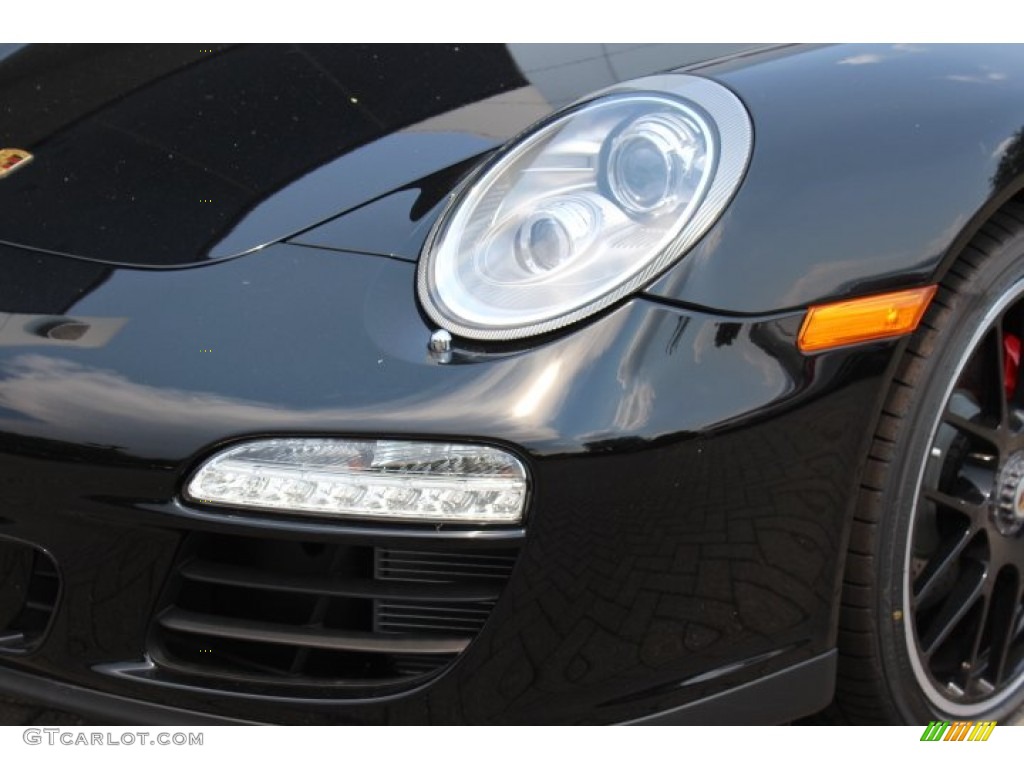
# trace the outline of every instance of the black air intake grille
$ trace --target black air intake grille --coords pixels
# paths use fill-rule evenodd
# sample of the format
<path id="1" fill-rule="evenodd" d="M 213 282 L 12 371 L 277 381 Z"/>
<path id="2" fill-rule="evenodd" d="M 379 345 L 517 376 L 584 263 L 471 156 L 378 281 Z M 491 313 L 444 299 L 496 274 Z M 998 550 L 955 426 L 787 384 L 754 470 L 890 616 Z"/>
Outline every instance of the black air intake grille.
<path id="1" fill-rule="evenodd" d="M 375 602 L 376 630 L 382 632 L 407 632 L 414 631 L 430 633 L 478 634 L 490 612 L 493 603 L 483 602 L 454 606 L 447 603 L 433 603 L 406 601 L 379 601 Z"/>
<path id="2" fill-rule="evenodd" d="M 475 552 L 435 552 L 398 549 L 377 549 L 376 554 L 376 578 L 416 582 L 442 582 L 454 579 L 481 580 L 498 580 L 501 584 L 507 579 L 516 558 L 514 553 L 491 554 Z"/>
<path id="3" fill-rule="evenodd" d="M 479 634 L 515 563 L 516 551 L 481 548 L 444 550 L 444 544 L 397 549 L 364 545 L 309 543 L 216 535 L 196 535 L 186 548 L 166 602 L 154 620 L 150 652 L 160 667 L 174 673 L 216 677 L 233 684 L 324 685 L 364 694 L 368 688 L 401 685 L 430 674 L 450 663 Z"/>
<path id="4" fill-rule="evenodd" d="M 45 552 L 31 545 L 8 539 L 0 538 L 0 652 L 27 652 L 36 648 L 41 642 L 54 615 L 60 589 L 60 580 L 55 564 Z"/>
<path id="5" fill-rule="evenodd" d="M 380 632 L 420 632 L 428 634 L 478 634 L 485 623 L 501 585 L 507 580 L 515 561 L 515 554 L 501 553 L 457 552 L 443 553 L 378 547 L 375 551 L 375 576 L 377 580 L 403 583 L 438 584 L 460 582 L 478 584 L 481 599 L 457 603 L 421 600 L 376 599 L 374 606 L 374 629 Z"/>

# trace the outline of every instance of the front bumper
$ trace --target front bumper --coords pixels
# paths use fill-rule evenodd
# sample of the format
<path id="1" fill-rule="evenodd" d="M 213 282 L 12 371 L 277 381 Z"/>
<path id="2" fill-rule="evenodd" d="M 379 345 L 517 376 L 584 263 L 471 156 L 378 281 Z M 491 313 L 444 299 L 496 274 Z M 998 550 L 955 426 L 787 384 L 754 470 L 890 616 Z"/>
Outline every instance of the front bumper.
<path id="1" fill-rule="evenodd" d="M 712 696 L 659 713 L 628 721 L 625 725 L 716 725 L 726 723 L 742 723 L 748 725 L 775 724 L 788 721 L 823 709 L 832 698 L 838 653 L 831 651 L 824 654 Z M 101 722 L 148 725 L 258 725 L 256 722 L 179 709 L 84 688 L 27 674 L 13 669 L 0 668 L 0 692 L 48 705 L 81 712 Z M 777 702 L 771 707 L 765 707 L 765 701 Z"/>
<path id="2" fill-rule="evenodd" d="M 281 244 L 247 257 L 195 269 L 151 272 L 87 265 L 11 250 L 2 254 L 16 277 L 9 311 L 42 318 L 67 317 L 108 331 L 79 343 L 43 338 L 0 344 L 0 535 L 45 549 L 57 564 L 63 585 L 49 630 L 32 652 L 0 652 L 0 689 L 121 719 L 181 722 L 176 715 L 289 723 L 614 723 L 666 715 L 673 722 L 776 722 L 809 713 L 831 697 L 837 602 L 849 510 L 868 433 L 895 344 L 888 343 L 804 358 L 794 348 L 800 313 L 725 319 L 640 297 L 568 333 L 502 350 L 463 348 L 442 364 L 425 349 L 430 330 L 414 306 L 411 263 Z M 500 542 L 519 551 L 500 598 L 470 646 L 444 670 L 413 686 L 377 692 L 291 682 L 289 687 L 229 679 L 210 670 L 169 670 L 154 653 L 153 628 L 190 537 L 200 535 L 311 543 L 461 547 Z M 523 530 L 333 525 L 185 506 L 178 498 L 182 479 L 211 448 L 240 437 L 277 434 L 472 439 L 513 447 L 529 462 L 533 481 L 531 506 Z M 120 704 L 146 701 L 145 714 L 129 715 Z M 742 703 L 782 689 L 759 710 Z"/>

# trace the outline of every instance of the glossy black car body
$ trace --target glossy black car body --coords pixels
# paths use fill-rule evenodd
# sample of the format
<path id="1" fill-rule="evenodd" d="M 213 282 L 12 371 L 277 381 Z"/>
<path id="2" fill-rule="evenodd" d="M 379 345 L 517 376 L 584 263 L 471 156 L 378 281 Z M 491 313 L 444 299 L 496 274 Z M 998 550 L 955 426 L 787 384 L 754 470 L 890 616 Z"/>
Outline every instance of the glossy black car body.
<path id="1" fill-rule="evenodd" d="M 216 718 L 289 723 L 454 723 L 777 722 L 816 712 L 833 696 L 840 591 L 852 511 L 864 456 L 902 339 L 803 355 L 795 340 L 807 307 L 827 300 L 934 283 L 992 212 L 1021 191 L 1024 51 L 1013 47 L 534 48 L 526 47 L 229 47 L 208 52 L 191 47 L 26 47 L 0 59 L 0 145 L 31 149 L 34 163 L 0 182 L 0 534 L 46 553 L 60 586 L 49 594 L 44 634 L 32 647 L 0 646 L 0 689 L 124 719 L 177 720 Z M 751 112 L 756 146 L 745 179 L 730 207 L 699 244 L 643 293 L 563 331 L 511 344 L 459 342 L 447 363 L 428 354 L 429 324 L 414 298 L 416 259 L 428 232 L 456 183 L 489 151 L 562 104 L 625 78 L 680 68 L 733 89 Z M 445 667 L 397 677 L 342 674 L 330 663 L 203 657 L 158 620 L 180 596 L 183 563 L 238 550 L 248 568 L 295 575 L 388 551 L 446 553 L 508 562 L 500 597 L 466 651 Z M 317 435 L 469 439 L 511 448 L 529 464 L 531 506 L 521 529 L 332 524 L 187 505 L 181 482 L 212 450 L 241 437 Z M 324 620 L 314 599 L 304 625 Z"/>

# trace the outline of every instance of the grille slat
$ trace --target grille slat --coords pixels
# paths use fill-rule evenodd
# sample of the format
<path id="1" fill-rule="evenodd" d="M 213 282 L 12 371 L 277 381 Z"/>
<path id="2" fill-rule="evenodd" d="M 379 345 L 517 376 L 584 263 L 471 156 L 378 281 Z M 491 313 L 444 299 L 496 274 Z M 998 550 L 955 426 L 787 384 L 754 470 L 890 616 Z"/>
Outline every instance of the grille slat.
<path id="1" fill-rule="evenodd" d="M 404 631 L 411 631 L 433 633 L 451 632 L 452 627 L 447 625 L 435 625 L 428 622 L 381 621 L 377 631 L 382 634 L 389 633 L 398 633 Z M 467 631 L 472 631 L 476 632 L 480 628 L 463 628 Z"/>
<path id="2" fill-rule="evenodd" d="M 409 581 L 416 581 L 426 583 L 443 583 L 449 578 L 463 576 L 465 572 L 437 570 L 426 571 L 409 568 L 404 569 L 396 568 L 390 568 L 387 576 L 380 577 L 386 579 Z M 489 578 L 504 579 L 508 577 L 498 573 L 479 573 L 473 572 L 472 575 L 478 578 Z M 423 574 L 436 577 L 432 579 L 422 578 Z"/>
<path id="3" fill-rule="evenodd" d="M 516 559 L 514 555 L 485 555 L 470 552 L 446 553 L 441 554 L 416 552 L 405 550 L 381 549 L 377 551 L 376 578 L 431 582 L 470 578 L 506 580 Z"/>
<path id="4" fill-rule="evenodd" d="M 173 631 L 224 638 L 321 649 L 381 653 L 392 653 L 445 654 L 461 652 L 469 643 L 469 638 L 394 638 L 368 632 L 348 632 L 317 627 L 287 627 L 260 622 L 209 616 L 172 609 L 159 618 L 160 625 Z"/>
<path id="5" fill-rule="evenodd" d="M 466 618 L 482 616 L 487 616 L 490 612 L 492 606 L 468 607 L 433 606 L 428 604 L 415 604 L 393 603 L 379 603 L 379 610 L 386 610 L 393 615 L 404 614 L 412 616 L 424 616 L 429 617 L 432 613 L 435 615 L 439 614 L 456 618 L 462 616 Z"/>
<path id="6" fill-rule="evenodd" d="M 463 601 L 477 602 L 497 599 L 500 588 L 491 584 L 475 584 L 468 582 L 437 587 L 430 583 L 404 585 L 370 579 L 305 576 L 293 576 L 263 572 L 255 569 L 243 568 L 214 563 L 193 561 L 184 565 L 180 572 L 187 579 L 215 584 L 257 588 L 277 591 L 357 598 L 393 598 L 407 600 L 439 600 L 456 602 Z"/>
<path id="7" fill-rule="evenodd" d="M 386 548 L 381 550 L 382 556 L 386 559 L 400 559 L 405 557 L 414 558 L 420 561 L 438 561 L 446 563 L 457 562 L 492 562 L 499 561 L 505 564 L 515 562 L 516 556 L 508 554 L 483 554 L 471 552 L 460 552 L 442 553 Z"/>
<path id="8" fill-rule="evenodd" d="M 420 676 L 431 673 L 442 667 L 446 662 L 439 663 L 440 657 L 422 657 L 401 655 L 395 657 L 395 668 L 401 674 L 409 676 Z"/>
<path id="9" fill-rule="evenodd" d="M 474 613 L 463 612 L 459 614 L 439 612 L 427 612 L 415 610 L 409 606 L 384 603 L 378 603 L 376 610 L 376 624 L 379 631 L 389 631 L 468 632 L 475 635 L 481 630 L 490 612 L 489 608 L 484 608 Z"/>
<path id="10" fill-rule="evenodd" d="M 430 549 L 394 549 L 363 544 L 280 541 L 216 534 L 194 534 L 184 548 L 164 602 L 154 618 L 150 638 L 150 656 L 179 682 L 183 676 L 202 675 L 204 687 L 217 678 L 227 684 L 309 686 L 311 693 L 329 688 L 337 695 L 365 695 L 375 688 L 388 692 L 441 670 L 459 656 L 484 626 L 515 564 L 517 551 L 460 542 L 447 552 L 444 543 L 431 542 Z"/>

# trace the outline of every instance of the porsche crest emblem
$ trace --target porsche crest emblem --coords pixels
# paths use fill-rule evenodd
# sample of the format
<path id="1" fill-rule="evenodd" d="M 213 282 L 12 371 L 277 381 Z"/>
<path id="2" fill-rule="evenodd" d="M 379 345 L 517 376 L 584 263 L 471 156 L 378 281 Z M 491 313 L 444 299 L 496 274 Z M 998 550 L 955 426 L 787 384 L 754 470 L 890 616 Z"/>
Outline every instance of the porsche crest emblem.
<path id="1" fill-rule="evenodd" d="M 33 155 L 25 150 L 9 148 L 0 148 L 0 179 L 12 173 L 16 170 L 26 165 L 33 159 Z"/>

